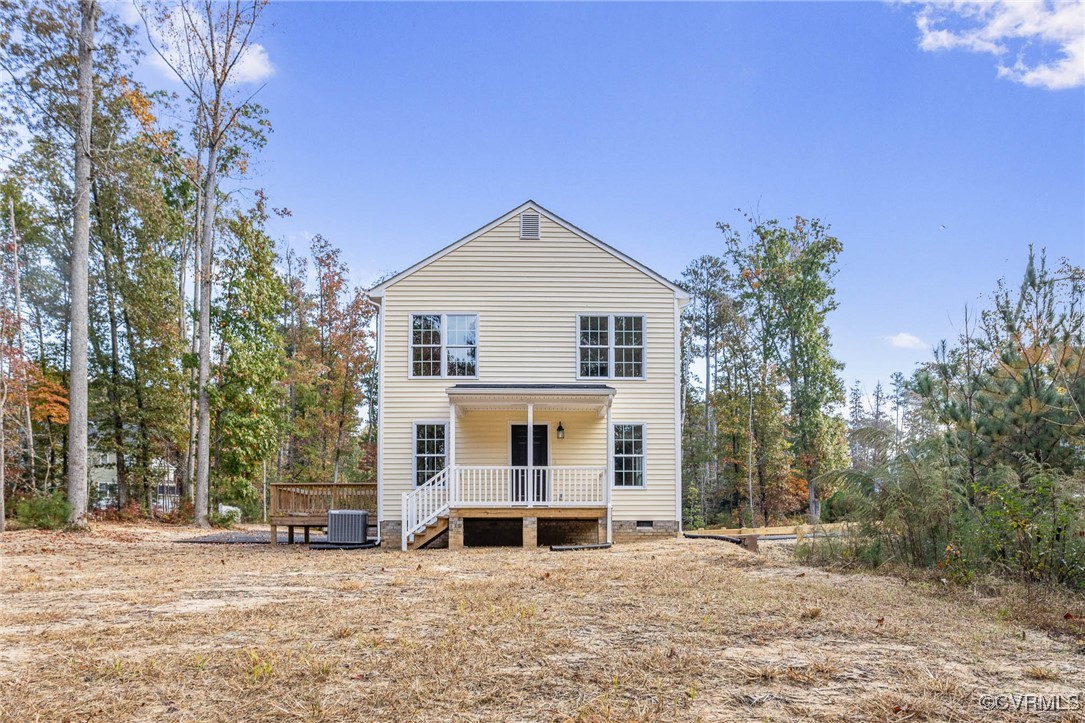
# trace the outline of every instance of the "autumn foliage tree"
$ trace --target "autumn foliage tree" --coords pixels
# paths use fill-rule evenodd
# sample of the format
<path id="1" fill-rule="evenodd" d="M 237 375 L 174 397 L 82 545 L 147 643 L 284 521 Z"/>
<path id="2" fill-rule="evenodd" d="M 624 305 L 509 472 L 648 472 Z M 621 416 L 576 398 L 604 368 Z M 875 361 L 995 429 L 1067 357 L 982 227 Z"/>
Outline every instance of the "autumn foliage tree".
<path id="1" fill-rule="evenodd" d="M 205 393 L 207 495 L 195 508 L 207 511 L 215 501 L 242 504 L 251 515 L 263 481 L 301 477 L 322 481 L 373 480 L 375 430 L 376 392 L 370 306 L 363 293 L 350 287 L 345 267 L 329 242 L 314 244 L 313 277 L 292 271 L 293 254 L 278 255 L 267 230 L 267 200 L 245 178 L 271 127 L 264 110 L 251 101 L 256 88 L 235 82 L 234 72 L 258 26 L 263 2 L 142 4 L 142 28 L 125 24 L 111 5 L 98 5 L 93 59 L 88 224 L 87 290 L 78 301 L 87 301 L 88 440 L 93 469 L 116 486 L 90 490 L 93 504 L 137 505 L 153 515 L 161 485 L 175 484 L 184 498 L 193 495 L 200 390 Z M 52 494 L 62 487 L 71 449 L 68 406 L 72 347 L 70 257 L 75 192 L 71 170 L 78 115 L 76 64 L 81 17 L 75 0 L 45 0 L 31 4 L 0 2 L 0 147 L 7 162 L 0 177 L 2 243 L 0 305 L 4 326 L 2 348 L 4 492 L 21 496 Z M 137 33 L 150 39 L 186 82 L 187 95 L 176 97 L 139 83 Z M 211 30 L 216 41 L 201 46 Z"/>
<path id="2" fill-rule="evenodd" d="M 681 281 L 692 297 L 685 316 L 684 343 L 687 374 L 696 379 L 703 367 L 702 384 L 684 386 L 684 451 L 699 467 L 685 464 L 685 505 L 687 522 L 763 524 L 795 515 L 805 506 L 813 518 L 819 513 L 821 491 L 815 481 L 823 470 L 834 469 L 847 459 L 844 423 L 835 409 L 844 399 L 838 372 L 841 366 L 830 354 L 827 316 L 836 307 L 831 282 L 841 245 L 821 221 L 796 218 L 791 226 L 748 218 L 749 229 L 746 235 L 723 223 L 719 227 L 724 234 L 723 256 L 699 258 L 688 267 Z"/>
<path id="3" fill-rule="evenodd" d="M 287 413 L 290 423 L 281 461 L 282 474 L 294 479 L 326 482 L 374 480 L 371 424 L 363 428 L 361 411 L 372 421 L 375 410 L 375 350 L 372 325 L 376 309 L 361 289 L 349 287 L 347 269 L 328 240 L 318 235 L 312 241 L 310 249 L 314 280 L 312 290 L 303 281 L 309 264 L 292 259 L 289 304 L 284 316 L 289 362 Z"/>

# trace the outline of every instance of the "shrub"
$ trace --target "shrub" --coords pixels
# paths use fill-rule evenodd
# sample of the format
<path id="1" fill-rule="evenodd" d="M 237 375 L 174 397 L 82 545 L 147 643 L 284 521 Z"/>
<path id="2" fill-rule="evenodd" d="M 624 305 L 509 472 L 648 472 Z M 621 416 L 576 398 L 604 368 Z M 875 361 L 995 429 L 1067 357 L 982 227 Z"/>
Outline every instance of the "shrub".
<path id="1" fill-rule="evenodd" d="M 944 580 L 967 585 L 989 572 L 1027 584 L 1042 583 L 1085 590 L 1085 480 L 1022 458 L 1018 470 L 1002 465 L 983 470 L 966 495 L 954 469 L 945 463 L 938 444 L 927 441 L 913 446 L 870 471 L 849 470 L 830 474 L 839 491 L 833 497 L 836 510 L 850 509 L 849 518 L 859 523 L 846 538 L 821 540 L 796 547 L 796 556 L 809 563 L 878 568 L 886 564 L 933 570 Z"/>
<path id="2" fill-rule="evenodd" d="M 72 508 L 62 491 L 57 491 L 50 495 L 40 495 L 22 499 L 15 503 L 15 517 L 23 526 L 40 529 L 53 530 L 66 527 Z"/>
<path id="3" fill-rule="evenodd" d="M 1081 510 L 1081 480 L 1029 463 L 1021 476 L 1004 469 L 992 477 L 992 482 L 977 489 L 979 512 L 971 525 L 962 527 L 962 540 L 987 559 L 997 571 L 1026 583 L 1041 582 L 1053 583 L 1079 589 L 1085 588 L 1085 517 Z"/>
<path id="4" fill-rule="evenodd" d="M 165 523 L 170 524 L 190 524 L 194 519 L 194 506 L 192 501 L 189 497 L 182 495 L 178 506 L 172 511 L 161 515 L 160 520 Z"/>
<path id="5" fill-rule="evenodd" d="M 132 500 L 126 505 L 120 508 L 115 508 L 111 507 L 106 509 L 97 511 L 95 514 L 96 518 L 102 521 L 128 523 L 137 521 L 143 517 L 143 512 L 138 501 Z"/>
<path id="6" fill-rule="evenodd" d="M 208 523 L 213 527 L 225 529 L 231 529 L 238 520 L 236 514 L 228 511 L 223 513 L 213 509 L 208 515 Z"/>
<path id="7" fill-rule="evenodd" d="M 263 502 L 260 497 L 255 499 L 248 499 L 237 501 L 234 505 L 241 510 L 241 521 L 261 521 L 263 514 Z"/>

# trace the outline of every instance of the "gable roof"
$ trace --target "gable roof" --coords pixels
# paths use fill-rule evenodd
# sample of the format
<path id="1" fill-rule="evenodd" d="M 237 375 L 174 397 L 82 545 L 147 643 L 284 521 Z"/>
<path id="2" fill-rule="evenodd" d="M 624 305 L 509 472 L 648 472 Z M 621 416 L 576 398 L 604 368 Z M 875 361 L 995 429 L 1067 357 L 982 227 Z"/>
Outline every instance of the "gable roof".
<path id="1" fill-rule="evenodd" d="M 388 287 L 439 259 L 526 210 L 532 210 L 639 271 L 672 291 L 684 302 L 690 298 L 688 293 L 662 275 L 635 260 L 618 250 L 594 237 L 531 200 L 528 200 L 500 217 L 406 269 L 400 272 L 369 290 L 369 296 L 380 299 Z"/>

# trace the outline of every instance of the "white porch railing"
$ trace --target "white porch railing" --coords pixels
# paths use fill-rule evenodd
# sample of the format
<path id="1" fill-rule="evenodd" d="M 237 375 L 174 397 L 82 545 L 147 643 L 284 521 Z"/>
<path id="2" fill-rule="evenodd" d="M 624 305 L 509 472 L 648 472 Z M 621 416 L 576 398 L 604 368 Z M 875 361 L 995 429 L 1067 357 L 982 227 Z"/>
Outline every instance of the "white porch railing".
<path id="1" fill-rule="evenodd" d="M 402 548 L 406 549 L 413 537 L 448 511 L 450 507 L 561 507 L 588 506 L 610 507 L 609 491 L 606 466 L 549 466 L 529 468 L 525 466 L 468 466 L 456 465 L 442 470 L 410 493 L 404 493 L 402 500 Z"/>
<path id="2" fill-rule="evenodd" d="M 453 468 L 451 504 L 457 506 L 499 507 L 524 506 L 557 507 L 564 506 L 601 506 L 606 504 L 605 491 L 606 467 L 554 466 L 529 468 L 523 466 L 457 466 Z"/>

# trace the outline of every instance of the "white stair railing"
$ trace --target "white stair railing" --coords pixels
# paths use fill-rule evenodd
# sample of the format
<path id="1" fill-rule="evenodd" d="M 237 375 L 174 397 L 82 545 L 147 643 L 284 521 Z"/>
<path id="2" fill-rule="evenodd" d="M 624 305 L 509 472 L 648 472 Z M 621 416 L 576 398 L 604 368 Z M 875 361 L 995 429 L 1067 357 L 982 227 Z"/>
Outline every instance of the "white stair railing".
<path id="1" fill-rule="evenodd" d="M 406 550 L 414 535 L 424 530 L 426 526 L 436 521 L 440 515 L 448 512 L 449 502 L 448 468 L 446 467 L 410 493 L 402 493 L 402 538 L 401 549 Z"/>

